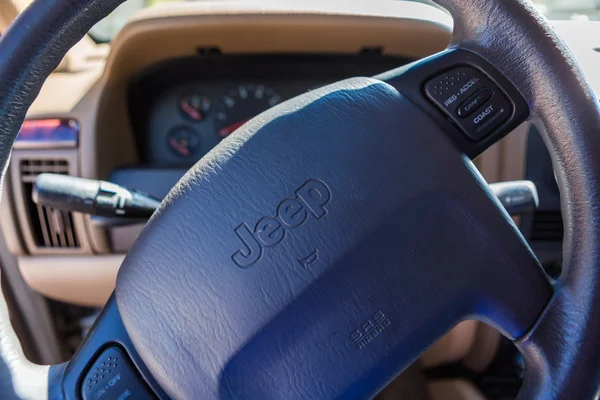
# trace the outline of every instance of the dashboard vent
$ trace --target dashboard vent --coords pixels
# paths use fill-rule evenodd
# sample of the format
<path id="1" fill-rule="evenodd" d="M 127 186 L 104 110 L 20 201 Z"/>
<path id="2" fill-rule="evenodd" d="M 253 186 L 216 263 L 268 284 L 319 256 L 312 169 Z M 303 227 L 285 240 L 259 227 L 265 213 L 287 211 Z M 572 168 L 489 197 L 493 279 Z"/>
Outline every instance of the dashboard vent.
<path id="1" fill-rule="evenodd" d="M 536 241 L 563 241 L 564 230 L 562 216 L 560 211 L 537 211 L 534 213 L 531 234 L 531 240 Z"/>
<path id="2" fill-rule="evenodd" d="M 36 245 L 40 248 L 75 249 L 80 247 L 76 233 L 72 213 L 54 209 L 49 207 L 36 205 L 33 201 L 31 196 L 35 180 L 39 174 L 44 173 L 69 174 L 69 164 L 67 160 L 40 159 L 21 159 L 19 166 L 21 181 L 25 198 L 26 208 L 31 224 L 31 228 Z"/>

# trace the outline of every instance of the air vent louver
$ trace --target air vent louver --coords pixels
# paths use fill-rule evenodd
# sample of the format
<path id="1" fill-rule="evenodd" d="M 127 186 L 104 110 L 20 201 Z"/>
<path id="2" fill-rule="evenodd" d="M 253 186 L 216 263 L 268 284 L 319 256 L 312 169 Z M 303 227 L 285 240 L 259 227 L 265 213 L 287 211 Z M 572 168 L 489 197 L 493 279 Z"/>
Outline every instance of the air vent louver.
<path id="1" fill-rule="evenodd" d="M 531 234 L 531 240 L 536 241 L 563 241 L 564 230 L 562 216 L 560 211 L 537 211 L 534 213 Z"/>
<path id="2" fill-rule="evenodd" d="M 31 195 L 36 177 L 42 173 L 69 174 L 69 166 L 68 161 L 64 160 L 38 159 L 22 159 L 20 163 L 20 175 L 26 202 L 26 209 L 30 218 L 32 231 L 36 245 L 40 248 L 75 249 L 80 247 L 74 226 L 73 217 L 71 213 L 58 210 L 48 207 L 36 205 L 31 199 Z"/>

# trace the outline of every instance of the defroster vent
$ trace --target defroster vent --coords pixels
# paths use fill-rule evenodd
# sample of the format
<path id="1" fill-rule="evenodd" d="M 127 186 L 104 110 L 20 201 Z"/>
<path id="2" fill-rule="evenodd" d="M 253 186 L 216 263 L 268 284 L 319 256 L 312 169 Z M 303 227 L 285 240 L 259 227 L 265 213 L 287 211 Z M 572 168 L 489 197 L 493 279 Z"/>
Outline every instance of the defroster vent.
<path id="1" fill-rule="evenodd" d="M 69 165 L 67 160 L 37 159 L 21 159 L 20 164 L 20 176 L 26 203 L 26 208 L 31 224 L 31 229 L 36 245 L 40 248 L 75 249 L 80 247 L 71 213 L 43 206 L 36 205 L 33 201 L 31 196 L 35 180 L 38 175 L 42 173 L 69 174 Z"/>

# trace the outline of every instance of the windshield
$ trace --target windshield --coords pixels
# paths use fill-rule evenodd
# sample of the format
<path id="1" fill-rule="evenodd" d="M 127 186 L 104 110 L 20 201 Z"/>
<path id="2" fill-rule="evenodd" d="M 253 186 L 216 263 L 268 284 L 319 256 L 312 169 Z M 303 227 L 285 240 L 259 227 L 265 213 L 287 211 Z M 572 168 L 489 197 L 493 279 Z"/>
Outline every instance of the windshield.
<path id="1" fill-rule="evenodd" d="M 163 3 L 173 3 L 177 1 L 181 2 L 183 0 L 128 0 L 120 6 L 111 14 L 91 29 L 90 34 L 97 42 L 109 42 L 127 22 L 131 16 L 141 9 Z M 545 15 L 550 19 L 581 19 L 600 20 L 600 0 L 532 0 Z M 433 3 L 428 0 L 411 0 L 426 3 Z M 202 0 L 186 0 L 189 1 L 204 1 Z"/>

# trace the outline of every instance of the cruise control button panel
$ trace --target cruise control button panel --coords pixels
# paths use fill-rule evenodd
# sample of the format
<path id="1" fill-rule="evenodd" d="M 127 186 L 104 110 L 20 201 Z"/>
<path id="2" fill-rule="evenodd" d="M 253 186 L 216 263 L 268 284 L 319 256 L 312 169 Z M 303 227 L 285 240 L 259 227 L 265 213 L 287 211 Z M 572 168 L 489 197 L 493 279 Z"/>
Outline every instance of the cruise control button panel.
<path id="1" fill-rule="evenodd" d="M 139 376 L 135 368 L 123 350 L 119 347 L 115 346 L 111 346 L 104 350 L 97 358 L 81 381 L 81 396 L 83 400 L 112 400 L 155 399 L 144 381 Z"/>
<path id="2" fill-rule="evenodd" d="M 450 120 L 463 131 L 470 140 L 477 142 L 487 137 L 508 120 L 513 113 L 514 107 L 507 97 L 496 84 L 477 69 L 467 66 L 460 66 L 449 70 L 427 81 L 425 85 L 425 92 L 430 101 L 443 111 Z"/>

